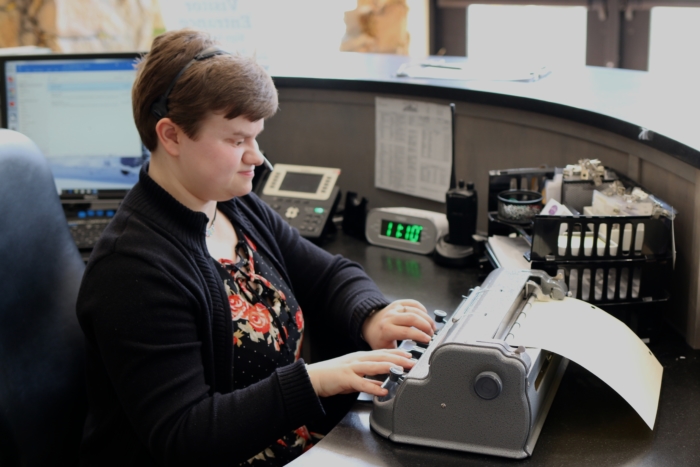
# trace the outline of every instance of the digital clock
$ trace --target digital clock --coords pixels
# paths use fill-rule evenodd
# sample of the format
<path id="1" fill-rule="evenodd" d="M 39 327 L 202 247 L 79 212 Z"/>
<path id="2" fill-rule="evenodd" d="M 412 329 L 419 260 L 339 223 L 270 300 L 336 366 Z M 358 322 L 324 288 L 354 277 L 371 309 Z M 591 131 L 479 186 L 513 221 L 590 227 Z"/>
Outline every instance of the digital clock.
<path id="1" fill-rule="evenodd" d="M 448 222 L 445 214 L 417 209 L 401 207 L 393 207 L 389 208 L 376 208 L 371 210 L 367 217 L 365 232 L 368 243 L 423 254 L 429 254 L 433 252 L 438 239 L 448 232 Z"/>
<path id="2" fill-rule="evenodd" d="M 417 243 L 421 241 L 421 233 L 425 226 L 418 224 L 410 224 L 383 219 L 381 222 L 380 235 L 391 238 L 400 239 L 410 242 Z"/>

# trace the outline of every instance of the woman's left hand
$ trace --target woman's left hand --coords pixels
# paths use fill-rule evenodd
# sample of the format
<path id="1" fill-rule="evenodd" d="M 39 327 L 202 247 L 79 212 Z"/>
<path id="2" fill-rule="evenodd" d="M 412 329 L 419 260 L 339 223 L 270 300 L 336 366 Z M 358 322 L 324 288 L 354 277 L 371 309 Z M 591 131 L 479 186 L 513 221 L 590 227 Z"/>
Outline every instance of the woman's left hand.
<path id="1" fill-rule="evenodd" d="M 372 349 L 397 348 L 397 341 L 410 339 L 419 342 L 428 342 L 436 329 L 436 325 L 429 315 L 425 307 L 419 301 L 408 299 L 402 299 L 393 302 L 386 307 L 370 315 L 362 325 L 362 336 Z"/>

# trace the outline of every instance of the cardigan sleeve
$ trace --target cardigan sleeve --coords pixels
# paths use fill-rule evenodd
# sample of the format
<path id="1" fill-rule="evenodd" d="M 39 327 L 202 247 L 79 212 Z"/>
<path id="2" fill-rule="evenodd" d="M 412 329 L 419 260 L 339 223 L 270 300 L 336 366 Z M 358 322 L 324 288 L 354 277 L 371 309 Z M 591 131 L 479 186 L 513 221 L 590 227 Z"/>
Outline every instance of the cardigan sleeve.
<path id="1" fill-rule="evenodd" d="M 280 368 L 269 377 L 249 387 L 226 394 L 214 393 L 205 381 L 207 347 L 198 333 L 198 321 L 209 313 L 186 284 L 179 283 L 176 276 L 141 259 L 114 253 L 96 262 L 86 271 L 78 302 L 78 316 L 87 339 L 88 360 L 98 361 L 108 383 L 100 386 L 99 378 L 88 378 L 91 407 L 121 407 L 138 438 L 160 465 L 235 465 L 258 453 L 283 434 L 323 415 L 323 410 L 310 382 L 303 361 Z"/>
<path id="2" fill-rule="evenodd" d="M 359 264 L 339 255 L 332 255 L 304 238 L 277 213 L 254 195 L 247 197 L 265 219 L 283 258 L 283 264 L 291 281 L 295 295 L 305 314 L 309 313 L 312 320 L 320 321 L 322 327 L 342 338 L 353 348 L 366 350 L 370 348 L 361 337 L 361 327 L 366 317 L 374 310 L 385 307 L 389 302 Z"/>

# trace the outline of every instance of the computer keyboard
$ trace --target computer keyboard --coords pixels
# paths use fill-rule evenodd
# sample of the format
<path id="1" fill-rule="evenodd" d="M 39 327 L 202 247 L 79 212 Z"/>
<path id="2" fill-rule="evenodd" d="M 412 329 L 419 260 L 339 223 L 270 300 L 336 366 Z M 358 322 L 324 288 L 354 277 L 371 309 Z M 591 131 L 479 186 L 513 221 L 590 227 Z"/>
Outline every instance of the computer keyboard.
<path id="1" fill-rule="evenodd" d="M 102 219 L 78 220 L 68 220 L 68 224 L 71 233 L 76 244 L 80 250 L 91 250 L 106 227 L 111 219 L 107 218 L 100 218 Z"/>

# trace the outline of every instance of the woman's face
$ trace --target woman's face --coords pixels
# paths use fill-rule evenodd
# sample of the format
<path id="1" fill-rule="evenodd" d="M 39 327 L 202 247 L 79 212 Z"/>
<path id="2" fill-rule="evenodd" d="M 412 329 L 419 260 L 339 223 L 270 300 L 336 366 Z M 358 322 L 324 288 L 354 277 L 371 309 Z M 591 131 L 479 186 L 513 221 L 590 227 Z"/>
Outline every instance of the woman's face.
<path id="1" fill-rule="evenodd" d="M 258 148 L 256 138 L 264 129 L 264 119 L 252 122 L 242 116 L 229 120 L 218 114 L 212 114 L 202 122 L 197 140 L 193 140 L 183 135 L 180 148 L 181 183 L 191 194 L 203 201 L 225 201 L 238 196 L 243 196 L 251 192 L 255 166 L 262 164 L 263 158 Z"/>

